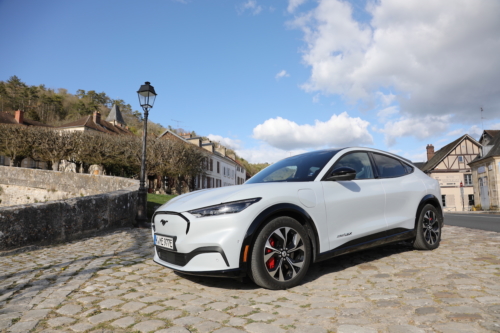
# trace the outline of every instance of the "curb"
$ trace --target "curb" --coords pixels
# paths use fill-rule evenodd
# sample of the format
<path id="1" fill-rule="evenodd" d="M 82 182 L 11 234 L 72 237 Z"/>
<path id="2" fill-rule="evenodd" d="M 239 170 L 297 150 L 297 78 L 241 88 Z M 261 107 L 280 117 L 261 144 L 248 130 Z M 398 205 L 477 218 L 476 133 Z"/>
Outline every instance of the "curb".
<path id="1" fill-rule="evenodd" d="M 446 214 L 472 214 L 470 215 L 479 214 L 485 214 L 496 215 L 500 215 L 500 211 L 465 211 L 457 212 L 459 211 L 455 211 L 453 212 L 443 212 Z"/>

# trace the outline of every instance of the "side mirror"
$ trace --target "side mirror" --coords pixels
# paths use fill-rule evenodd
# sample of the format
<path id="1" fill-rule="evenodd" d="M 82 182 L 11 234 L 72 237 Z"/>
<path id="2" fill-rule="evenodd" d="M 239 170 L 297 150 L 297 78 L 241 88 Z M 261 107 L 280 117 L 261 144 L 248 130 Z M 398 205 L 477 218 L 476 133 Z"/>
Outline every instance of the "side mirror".
<path id="1" fill-rule="evenodd" d="M 355 179 L 356 175 L 356 171 L 354 169 L 347 167 L 340 167 L 335 169 L 334 169 L 326 179 L 326 180 L 331 181 L 346 181 Z"/>

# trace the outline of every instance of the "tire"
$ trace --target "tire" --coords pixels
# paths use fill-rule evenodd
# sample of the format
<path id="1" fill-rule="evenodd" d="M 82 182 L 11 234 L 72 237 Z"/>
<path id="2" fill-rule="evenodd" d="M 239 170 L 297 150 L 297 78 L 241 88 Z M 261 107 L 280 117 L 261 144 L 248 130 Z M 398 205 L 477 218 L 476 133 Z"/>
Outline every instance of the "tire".
<path id="1" fill-rule="evenodd" d="M 426 204 L 423 208 L 420 214 L 417 225 L 416 236 L 415 240 L 413 245 L 415 249 L 422 250 L 432 250 L 438 248 L 441 238 L 442 223 L 443 219 L 438 210 L 431 204 Z"/>
<path id="2" fill-rule="evenodd" d="M 266 224 L 259 233 L 252 247 L 251 260 L 251 274 L 252 278 L 257 285 L 269 289 L 275 290 L 291 288 L 299 284 L 306 274 L 311 260 L 311 244 L 306 229 L 297 221 L 290 217 L 285 216 L 275 218 Z"/>

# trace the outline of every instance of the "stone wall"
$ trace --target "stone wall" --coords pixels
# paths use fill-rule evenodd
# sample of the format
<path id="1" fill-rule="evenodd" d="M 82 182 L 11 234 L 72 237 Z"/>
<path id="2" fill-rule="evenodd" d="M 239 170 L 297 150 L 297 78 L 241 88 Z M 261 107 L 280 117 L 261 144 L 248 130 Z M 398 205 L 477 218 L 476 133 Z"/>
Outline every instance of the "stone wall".
<path id="1" fill-rule="evenodd" d="M 70 199 L 4 207 L 0 207 L 0 250 L 35 244 L 47 244 L 79 238 L 97 231 L 118 227 L 133 226 L 136 214 L 136 207 L 139 182 L 131 179 L 116 177 L 69 173 L 20 168 L 15 168 L 0 166 L 0 186 L 17 186 L 66 192 L 76 196 Z"/>
<path id="2" fill-rule="evenodd" d="M 22 205 L 26 204 L 44 202 L 56 200 L 60 200 L 67 199 L 74 196 L 68 192 L 21 186 L 0 184 L 0 207 L 5 206 Z"/>

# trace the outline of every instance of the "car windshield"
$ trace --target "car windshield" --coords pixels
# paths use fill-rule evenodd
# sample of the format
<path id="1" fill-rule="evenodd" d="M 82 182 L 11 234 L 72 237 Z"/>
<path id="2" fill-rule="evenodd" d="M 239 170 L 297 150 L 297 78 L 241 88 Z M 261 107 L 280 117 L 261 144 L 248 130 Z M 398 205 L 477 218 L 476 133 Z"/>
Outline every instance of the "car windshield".
<path id="1" fill-rule="evenodd" d="M 245 184 L 275 182 L 302 182 L 313 181 L 327 163 L 339 150 L 322 150 L 303 154 L 287 158 L 269 166 L 254 176 L 245 183 Z"/>

